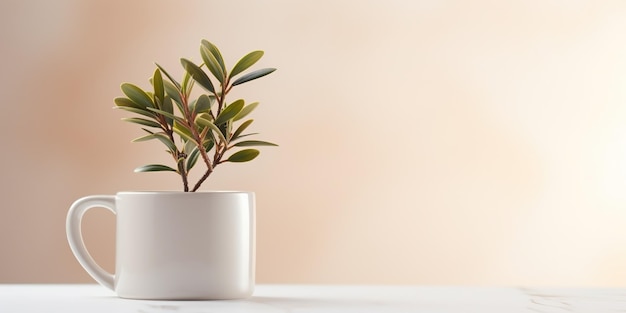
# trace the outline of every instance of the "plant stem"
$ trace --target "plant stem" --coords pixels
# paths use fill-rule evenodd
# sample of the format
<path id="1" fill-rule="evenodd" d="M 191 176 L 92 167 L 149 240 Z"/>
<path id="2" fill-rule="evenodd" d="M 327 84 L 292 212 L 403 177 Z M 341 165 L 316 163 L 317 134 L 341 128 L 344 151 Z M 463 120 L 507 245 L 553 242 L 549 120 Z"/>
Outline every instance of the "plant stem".
<path id="1" fill-rule="evenodd" d="M 214 161 L 212 165 L 204 174 L 198 181 L 194 187 L 193 186 L 192 192 L 195 192 L 201 185 L 209 176 L 217 165 L 221 164 L 220 159 L 222 158 L 224 151 L 218 153 L 218 147 L 216 147 L 216 153 L 214 157 Z M 219 150 L 224 150 L 223 148 Z M 206 153 L 203 154 L 206 155 Z M 207 158 L 208 160 L 208 155 Z"/>
<path id="2" fill-rule="evenodd" d="M 194 192 L 198 190 L 202 184 L 210 175 L 213 171 L 215 166 L 221 163 L 221 159 L 223 155 L 228 148 L 228 142 L 215 143 L 215 152 L 212 163 L 206 152 L 203 148 L 202 141 L 198 141 L 200 142 L 200 152 L 203 159 L 207 165 L 207 170 L 194 186 L 191 192 Z M 217 111 L 214 117 L 215 118 L 220 115 L 224 107 L 225 99 L 226 95 L 230 89 L 228 86 L 230 83 L 230 79 L 227 79 L 227 81 L 221 85 L 221 94 L 214 93 L 215 97 L 218 102 L 218 106 Z M 201 140 L 202 140 L 197 133 L 197 129 L 196 131 L 192 126 L 193 136 Z M 227 133 L 224 137 L 228 137 Z"/>
<path id="3" fill-rule="evenodd" d="M 188 174 L 185 168 L 184 163 L 179 161 L 180 152 L 176 146 L 176 151 L 172 152 L 172 155 L 174 159 L 178 166 L 179 175 L 181 176 L 183 183 L 184 188 L 184 192 L 187 192 L 189 190 L 187 174 L 188 176 Z M 168 136 L 171 141 L 174 142 L 173 133 L 169 126 L 166 122 L 164 123 L 165 127 L 165 132 Z"/>
<path id="4" fill-rule="evenodd" d="M 188 192 L 189 190 L 187 175 L 187 172 L 185 171 L 184 162 L 178 162 L 178 166 L 179 172 L 182 178 L 184 187 L 184 192 Z"/>
<path id="5" fill-rule="evenodd" d="M 209 158 L 206 152 L 203 147 L 200 147 L 200 152 L 203 159 L 207 165 L 207 170 L 204 174 L 198 181 L 192 190 L 192 192 L 195 192 L 200 186 L 208 177 L 213 171 L 214 167 Z"/>
<path id="6" fill-rule="evenodd" d="M 194 124 L 195 118 L 195 112 L 190 111 L 188 106 L 187 95 L 183 95 L 182 100 L 182 104 L 184 112 L 185 118 L 192 124 L 189 127 L 196 142 L 199 151 L 205 164 L 207 165 L 207 170 L 205 173 L 195 185 L 191 191 L 195 192 L 200 186 L 208 177 L 213 171 L 213 165 L 207 154 L 203 144 L 204 136 L 200 136 Z M 188 187 L 186 187 L 184 191 L 188 191 Z"/>
<path id="7" fill-rule="evenodd" d="M 176 151 L 171 151 L 172 156 L 178 167 L 178 172 L 182 179 L 185 193 L 189 189 L 188 185 L 187 172 L 185 169 L 184 162 L 179 161 L 181 152 L 178 149 L 178 147 L 175 148 Z M 161 129 L 166 133 L 171 141 L 175 143 L 173 136 L 173 132 L 169 125 L 165 116 L 158 114 L 157 116 L 158 120 L 161 125 Z"/>
<path id="8" fill-rule="evenodd" d="M 204 174 L 198 181 L 193 188 L 192 191 L 193 192 L 197 191 L 201 185 L 209 176 L 212 172 L 213 171 L 207 170 Z"/>

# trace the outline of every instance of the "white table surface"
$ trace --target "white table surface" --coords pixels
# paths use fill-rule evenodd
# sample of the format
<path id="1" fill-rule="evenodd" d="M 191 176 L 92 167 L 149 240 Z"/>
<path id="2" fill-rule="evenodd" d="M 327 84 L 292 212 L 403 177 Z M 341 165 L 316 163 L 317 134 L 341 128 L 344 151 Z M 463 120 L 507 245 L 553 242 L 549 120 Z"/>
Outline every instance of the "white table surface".
<path id="1" fill-rule="evenodd" d="M 114 293 L 98 285 L 0 285 L 0 313 L 28 312 L 65 313 L 96 313 L 100 312 L 115 313 L 251 313 L 259 312 L 268 313 L 282 312 L 297 313 L 337 312 L 358 313 L 380 312 L 387 313 L 421 312 L 428 313 L 515 313 L 520 312 L 545 313 L 583 312 L 587 313 L 626 312 L 626 289 L 555 289 L 424 286 L 329 286 L 307 285 L 258 285 L 252 298 L 241 300 L 217 301 L 158 301 L 130 300 L 117 298 Z"/>

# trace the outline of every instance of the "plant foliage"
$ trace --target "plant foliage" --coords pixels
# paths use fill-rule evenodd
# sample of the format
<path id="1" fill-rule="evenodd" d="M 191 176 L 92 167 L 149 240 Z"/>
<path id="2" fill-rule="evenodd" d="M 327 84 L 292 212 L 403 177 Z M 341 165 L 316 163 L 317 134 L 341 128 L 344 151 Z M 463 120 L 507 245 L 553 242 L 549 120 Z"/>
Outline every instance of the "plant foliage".
<path id="1" fill-rule="evenodd" d="M 257 133 L 244 133 L 254 120 L 245 118 L 258 106 L 258 101 L 247 104 L 242 98 L 228 103 L 225 98 L 234 87 L 262 77 L 274 72 L 275 68 L 265 68 L 243 73 L 263 57 L 264 51 L 254 51 L 247 54 L 238 61 L 230 71 L 226 68 L 224 60 L 217 46 L 203 39 L 200 46 L 201 63 L 197 64 L 190 60 L 181 58 L 184 75 L 181 82 L 176 81 L 164 68 L 157 64 L 151 79 L 152 89 L 147 91 L 131 83 L 123 83 L 120 88 L 125 96 L 114 99 L 115 107 L 138 115 L 122 120 L 140 125 L 147 135 L 137 138 L 133 142 L 156 140 L 165 145 L 174 162 L 175 167 L 159 164 L 149 164 L 136 168 L 134 172 L 150 172 L 167 171 L 176 172 L 182 179 L 184 191 L 197 191 L 218 165 L 227 162 L 247 162 L 256 158 L 260 152 L 251 146 L 277 146 L 273 143 L 257 140 L 240 140 Z M 198 163 L 205 164 L 205 172 L 192 187 L 188 180 L 190 170 Z M 205 92 L 193 99 L 192 92 L 196 84 L 200 85 Z"/>

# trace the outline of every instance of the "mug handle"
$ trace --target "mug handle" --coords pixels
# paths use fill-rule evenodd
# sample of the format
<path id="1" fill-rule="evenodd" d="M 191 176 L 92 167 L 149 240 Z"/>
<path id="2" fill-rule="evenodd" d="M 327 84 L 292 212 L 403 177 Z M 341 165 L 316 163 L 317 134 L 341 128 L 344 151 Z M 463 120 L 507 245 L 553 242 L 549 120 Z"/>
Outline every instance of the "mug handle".
<path id="1" fill-rule="evenodd" d="M 91 277 L 104 286 L 114 291 L 114 275 L 106 271 L 96 263 L 87 250 L 85 246 L 81 231 L 82 218 L 87 210 L 96 207 L 102 207 L 107 209 L 116 215 L 115 196 L 107 195 L 97 195 L 84 197 L 75 201 L 71 206 L 68 212 L 66 223 L 66 232 L 69 245 L 74 255 L 78 261 Z"/>

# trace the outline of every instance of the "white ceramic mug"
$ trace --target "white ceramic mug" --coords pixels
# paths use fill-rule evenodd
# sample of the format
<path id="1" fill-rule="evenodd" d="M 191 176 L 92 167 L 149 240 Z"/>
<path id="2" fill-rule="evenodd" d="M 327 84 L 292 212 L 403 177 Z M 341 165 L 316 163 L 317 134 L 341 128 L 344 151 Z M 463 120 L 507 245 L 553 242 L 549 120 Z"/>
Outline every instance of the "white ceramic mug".
<path id="1" fill-rule="evenodd" d="M 67 234 L 70 247 L 79 262 L 96 281 L 113 290 L 122 298 L 172 300 L 181 299 L 229 299 L 250 297 L 254 289 L 255 261 L 255 197 L 253 192 L 121 192 L 114 195 L 100 195 L 84 197 L 74 202 L 69 210 L 67 218 Z M 85 211 L 95 207 L 107 208 L 116 215 L 116 267 L 115 274 L 108 273 L 99 266 L 88 253 L 81 234 L 81 222 Z"/>

